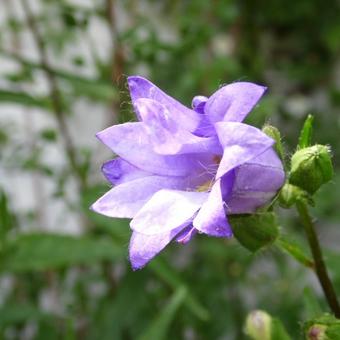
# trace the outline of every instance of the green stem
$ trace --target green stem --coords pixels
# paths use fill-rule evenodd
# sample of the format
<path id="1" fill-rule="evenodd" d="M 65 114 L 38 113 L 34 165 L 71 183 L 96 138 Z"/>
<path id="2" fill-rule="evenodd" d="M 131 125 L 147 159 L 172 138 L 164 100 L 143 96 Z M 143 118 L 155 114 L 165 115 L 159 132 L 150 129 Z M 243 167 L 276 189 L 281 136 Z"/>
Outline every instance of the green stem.
<path id="1" fill-rule="evenodd" d="M 334 288 L 327 271 L 323 258 L 321 249 L 317 235 L 314 228 L 314 225 L 308 211 L 306 204 L 302 202 L 297 202 L 296 205 L 299 215 L 304 227 L 305 231 L 315 264 L 315 271 L 319 281 L 321 285 L 329 306 L 337 318 L 340 318 L 340 308 Z"/>

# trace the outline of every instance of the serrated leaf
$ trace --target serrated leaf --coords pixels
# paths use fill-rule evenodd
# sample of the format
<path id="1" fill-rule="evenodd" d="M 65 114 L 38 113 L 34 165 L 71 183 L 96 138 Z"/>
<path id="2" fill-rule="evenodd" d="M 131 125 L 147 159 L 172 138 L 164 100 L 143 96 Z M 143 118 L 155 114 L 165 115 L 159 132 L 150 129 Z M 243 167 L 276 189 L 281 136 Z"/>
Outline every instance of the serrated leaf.
<path id="1" fill-rule="evenodd" d="M 79 237 L 56 234 L 44 234 L 35 233 L 31 234 L 23 234 L 9 244 L 4 251 L 0 260 L 0 271 L 21 272 L 43 270 L 59 268 L 81 264 L 87 264 L 103 260 L 114 260 L 125 255 L 122 248 L 116 246 L 113 242 L 108 239 L 102 238 Z"/>

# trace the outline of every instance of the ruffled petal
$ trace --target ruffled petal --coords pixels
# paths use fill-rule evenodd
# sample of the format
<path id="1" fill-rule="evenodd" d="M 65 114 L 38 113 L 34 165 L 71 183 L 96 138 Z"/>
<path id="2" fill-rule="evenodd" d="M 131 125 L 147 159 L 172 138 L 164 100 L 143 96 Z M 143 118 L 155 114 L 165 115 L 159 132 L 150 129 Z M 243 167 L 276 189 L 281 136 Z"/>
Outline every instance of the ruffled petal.
<path id="1" fill-rule="evenodd" d="M 212 123 L 223 121 L 229 121 L 242 122 L 257 103 L 267 88 L 265 87 L 248 82 L 236 82 L 231 84 L 230 84 L 223 87 L 214 93 L 208 100 L 205 106 L 205 112 Z"/>
<path id="2" fill-rule="evenodd" d="M 194 214 L 198 211 L 202 204 L 207 198 L 208 194 L 203 192 L 193 192 L 170 190 L 160 190 L 154 194 L 151 198 L 136 215 L 133 219 L 130 224 L 131 229 L 137 232 L 147 235 L 152 235 L 165 232 L 177 228 L 182 225 L 187 226 L 191 221 Z"/>
<path id="3" fill-rule="evenodd" d="M 216 136 L 208 137 L 199 137 L 186 130 L 177 122 L 172 118 L 169 110 L 163 105 L 151 99 L 139 99 L 135 101 L 135 108 L 145 125 L 149 140 L 153 146 L 153 150 L 157 153 L 167 155 L 195 153 L 211 153 L 215 154 L 222 153 L 222 149 Z"/>
<path id="4" fill-rule="evenodd" d="M 118 155 L 131 164 L 142 170 L 156 174 L 172 176 L 184 176 L 192 173 L 196 169 L 201 168 L 200 164 L 205 164 L 210 161 L 211 155 L 207 154 L 197 155 L 193 154 L 185 155 L 159 155 L 153 151 L 153 145 L 149 140 L 147 132 L 144 123 L 138 122 L 134 123 L 128 123 L 112 126 L 102 131 L 97 134 L 98 139 L 110 148 Z"/>
<path id="5" fill-rule="evenodd" d="M 188 179 L 174 177 L 152 176 L 145 177 L 117 185 L 96 201 L 91 207 L 91 209 L 99 213 L 110 217 L 125 218 L 133 218 L 137 213 L 147 202 L 152 196 L 156 192 L 164 188 L 177 190 L 185 189 L 188 184 Z"/>
<path id="6" fill-rule="evenodd" d="M 146 172 L 141 170 L 119 157 L 115 158 L 106 162 L 102 165 L 102 171 L 104 175 L 109 182 L 114 185 L 118 185 L 128 181 L 134 180 L 139 178 L 149 176 L 153 173 Z"/>
<path id="7" fill-rule="evenodd" d="M 128 79 L 128 84 L 133 105 L 135 106 L 135 102 L 139 99 L 143 98 L 152 99 L 159 103 L 163 105 L 168 109 L 171 114 L 171 117 L 179 123 L 184 129 L 192 132 L 195 131 L 201 119 L 200 115 L 186 107 L 171 97 L 169 96 L 148 80 L 142 77 L 138 76 L 129 76 Z M 139 115 L 138 110 L 135 111 L 139 119 L 142 119 Z"/>
<path id="8" fill-rule="evenodd" d="M 129 248 L 129 257 L 133 270 L 141 269 L 143 267 L 154 257 L 169 244 L 184 227 L 184 226 L 175 229 L 154 235 L 147 235 L 134 231 L 131 236 Z"/>
<path id="9" fill-rule="evenodd" d="M 217 171 L 216 178 L 219 178 L 233 169 L 249 161 L 267 150 L 274 144 L 274 140 L 269 137 L 257 128 L 245 124 L 234 122 L 220 122 L 215 124 L 216 130 L 221 144 L 224 149 L 223 155 Z"/>
<path id="10" fill-rule="evenodd" d="M 200 232 L 207 234 L 211 236 L 220 237 L 228 237 L 228 238 L 232 236 L 232 230 L 229 224 L 227 219 L 223 200 L 223 196 L 227 196 L 227 192 L 222 193 L 221 180 L 222 179 L 218 179 L 214 184 L 208 198 L 202 207 L 193 221 L 193 226 Z M 232 183 L 230 183 L 233 179 L 233 177 L 228 178 L 226 187 L 229 187 L 229 192 L 232 187 Z"/>

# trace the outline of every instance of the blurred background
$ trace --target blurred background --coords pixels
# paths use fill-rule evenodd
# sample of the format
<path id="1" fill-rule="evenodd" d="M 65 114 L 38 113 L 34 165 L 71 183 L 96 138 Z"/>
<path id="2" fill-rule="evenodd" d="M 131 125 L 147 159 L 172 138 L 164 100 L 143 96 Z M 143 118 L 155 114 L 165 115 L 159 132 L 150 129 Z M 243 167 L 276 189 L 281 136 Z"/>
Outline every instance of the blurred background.
<path id="1" fill-rule="evenodd" d="M 223 84 L 239 80 L 257 82 L 270 88 L 247 122 L 261 127 L 266 121 L 280 128 L 288 155 L 294 151 L 300 129 L 307 114 L 315 115 L 315 141 L 331 145 L 336 169 L 340 167 L 340 6 L 339 0 L 209 1 L 143 0 L 0 0 L 0 334 L 2 339 L 188 339 L 245 339 L 243 328 L 245 318 L 251 310 L 261 308 L 281 319 L 294 339 L 301 338 L 301 323 L 320 308 L 327 310 L 318 283 L 311 272 L 291 260 L 274 246 L 254 256 L 236 242 L 199 236 L 187 246 L 173 244 L 142 271 L 132 272 L 127 257 L 130 221 L 105 218 L 89 211 L 88 206 L 110 188 L 100 171 L 101 164 L 112 157 L 111 152 L 96 140 L 95 133 L 115 123 L 134 120 L 125 76 L 135 74 L 144 76 L 189 107 L 193 96 L 200 94 L 208 96 Z M 340 179 L 339 173 L 318 193 L 313 211 L 332 277 L 340 295 L 339 239 L 340 213 L 339 205 Z M 303 233 L 295 214 L 279 210 L 282 233 L 292 236 L 304 248 Z"/>

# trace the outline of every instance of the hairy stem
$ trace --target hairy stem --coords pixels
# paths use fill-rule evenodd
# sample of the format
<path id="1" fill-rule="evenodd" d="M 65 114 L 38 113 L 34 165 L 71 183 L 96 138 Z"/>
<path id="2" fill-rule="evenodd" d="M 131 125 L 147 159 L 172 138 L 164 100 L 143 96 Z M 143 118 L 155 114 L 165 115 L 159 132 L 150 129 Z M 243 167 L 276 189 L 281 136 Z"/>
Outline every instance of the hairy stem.
<path id="1" fill-rule="evenodd" d="M 336 317 L 340 319 L 340 308 L 334 288 L 329 276 L 324 262 L 320 245 L 317 235 L 315 231 L 313 222 L 307 208 L 306 204 L 302 202 L 298 202 L 296 205 L 299 215 L 304 227 L 305 231 L 315 264 L 315 271 L 319 281 L 321 285 L 329 306 Z"/>

